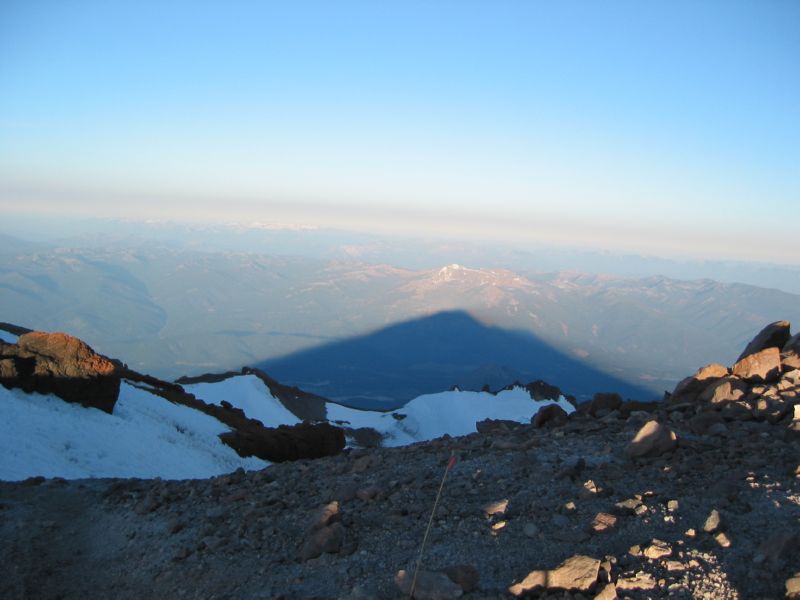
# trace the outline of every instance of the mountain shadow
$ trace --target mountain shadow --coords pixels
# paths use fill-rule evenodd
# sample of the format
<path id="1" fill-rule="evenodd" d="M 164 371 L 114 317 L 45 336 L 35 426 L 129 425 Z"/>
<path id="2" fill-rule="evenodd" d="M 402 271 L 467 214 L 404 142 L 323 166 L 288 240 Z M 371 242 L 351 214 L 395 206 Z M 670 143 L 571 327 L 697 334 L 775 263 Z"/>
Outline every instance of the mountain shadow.
<path id="1" fill-rule="evenodd" d="M 445 391 L 454 385 L 467 389 L 480 389 L 486 383 L 493 391 L 514 381 L 501 378 L 513 373 L 521 382 L 541 379 L 560 387 L 564 393 L 575 395 L 579 401 L 590 398 L 596 391 L 616 391 L 626 397 L 643 400 L 657 399 L 652 391 L 603 372 L 559 351 L 528 332 L 508 330 L 482 324 L 464 311 L 450 311 L 392 325 L 371 333 L 263 361 L 255 365 L 280 381 L 355 407 L 389 409 L 398 407 L 421 394 Z"/>

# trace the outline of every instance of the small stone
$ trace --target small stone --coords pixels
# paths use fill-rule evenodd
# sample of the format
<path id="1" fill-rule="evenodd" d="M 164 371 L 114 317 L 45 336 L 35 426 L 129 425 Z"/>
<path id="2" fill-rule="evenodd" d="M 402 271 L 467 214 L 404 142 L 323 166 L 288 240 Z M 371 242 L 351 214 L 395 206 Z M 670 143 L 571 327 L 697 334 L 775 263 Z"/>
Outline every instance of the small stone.
<path id="1" fill-rule="evenodd" d="M 669 544 L 661 540 L 653 539 L 650 544 L 645 548 L 643 553 L 646 557 L 654 560 L 672 555 L 672 549 Z"/>
<path id="2" fill-rule="evenodd" d="M 495 502 L 491 502 L 483 507 L 483 511 L 486 517 L 490 517 L 496 515 L 500 515 L 505 514 L 508 506 L 508 499 L 503 499 Z"/>
<path id="3" fill-rule="evenodd" d="M 723 532 L 718 532 L 714 537 L 714 538 L 721 548 L 728 548 L 731 546 L 731 542 L 727 535 Z"/>
<path id="4" fill-rule="evenodd" d="M 703 527 L 703 531 L 707 533 L 712 533 L 720 529 L 721 523 L 721 518 L 719 513 L 715 508 L 707 518 L 704 523 Z"/>
<path id="5" fill-rule="evenodd" d="M 785 583 L 785 587 L 786 591 L 785 598 L 795 600 L 800 598 L 800 572 L 796 572 L 793 577 L 787 579 Z"/>
<path id="6" fill-rule="evenodd" d="M 617 517 L 608 513 L 600 512 L 594 518 L 591 525 L 591 530 L 595 533 L 601 533 L 606 532 L 614 528 L 617 523 Z"/>
<path id="7" fill-rule="evenodd" d="M 478 588 L 480 577 L 477 568 L 471 565 L 456 565 L 445 568 L 443 571 L 452 581 L 460 586 L 466 594 Z"/>
<path id="8" fill-rule="evenodd" d="M 629 591 L 640 590 L 645 591 L 654 589 L 657 584 L 655 578 L 651 575 L 642 571 L 638 571 L 633 577 L 627 578 L 619 578 L 616 584 L 616 589 L 619 591 Z"/>
<path id="9" fill-rule="evenodd" d="M 686 537 L 692 538 L 696 537 L 697 534 L 695 529 L 693 528 L 689 528 L 685 533 Z"/>
<path id="10" fill-rule="evenodd" d="M 667 506 L 668 511 L 673 512 L 677 511 L 679 508 L 679 501 L 677 500 L 672 500 L 668 501 Z"/>
<path id="11" fill-rule="evenodd" d="M 506 527 L 507 523 L 506 521 L 499 521 L 491 525 L 491 529 L 494 531 L 498 531 L 503 529 Z"/>
<path id="12" fill-rule="evenodd" d="M 677 572 L 684 571 L 687 567 L 679 561 L 675 560 L 668 560 L 664 563 L 666 567 L 669 572 Z"/>

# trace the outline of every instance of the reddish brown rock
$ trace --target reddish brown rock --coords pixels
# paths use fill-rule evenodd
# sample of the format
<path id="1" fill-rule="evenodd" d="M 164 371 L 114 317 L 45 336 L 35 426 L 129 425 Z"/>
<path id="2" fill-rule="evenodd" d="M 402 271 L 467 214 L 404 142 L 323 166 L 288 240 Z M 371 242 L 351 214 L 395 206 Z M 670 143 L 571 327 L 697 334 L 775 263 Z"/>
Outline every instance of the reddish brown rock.
<path id="1" fill-rule="evenodd" d="M 737 360 L 737 363 L 746 357 L 757 353 L 769 348 L 776 348 L 781 349 L 787 344 L 791 337 L 790 330 L 790 322 L 786 321 L 777 321 L 766 326 L 751 340 Z"/>
<path id="2" fill-rule="evenodd" d="M 741 380 L 735 377 L 725 377 L 708 386 L 700 395 L 699 398 L 702 402 L 706 402 L 717 405 L 740 400 L 747 394 L 747 385 Z"/>
<path id="3" fill-rule="evenodd" d="M 737 362 L 732 369 L 733 375 L 750 382 L 767 382 L 772 381 L 778 378 L 781 372 L 781 365 L 780 352 L 777 347 L 771 347 L 749 355 Z"/>
<path id="4" fill-rule="evenodd" d="M 20 336 L 16 344 L 3 344 L 0 348 L 0 383 L 9 388 L 20 388 L 29 393 L 54 394 L 66 401 L 97 408 L 111 414 L 119 393 L 120 379 L 115 364 L 105 357 L 96 353 L 92 348 L 77 338 L 63 333 L 32 332 Z"/>
<path id="5" fill-rule="evenodd" d="M 577 555 L 568 559 L 554 569 L 544 571 L 540 570 L 532 571 L 520 582 L 509 587 L 509 592 L 515 596 L 519 596 L 542 587 L 551 590 L 561 590 L 587 592 L 596 584 L 599 573 L 601 560 L 587 556 Z"/>
<path id="6" fill-rule="evenodd" d="M 728 375 L 730 371 L 722 365 L 714 363 L 705 366 L 701 368 L 693 375 L 684 379 L 678 383 L 671 395 L 669 401 L 672 404 L 694 401 L 699 393 L 706 389 L 708 385 L 719 379 Z"/>

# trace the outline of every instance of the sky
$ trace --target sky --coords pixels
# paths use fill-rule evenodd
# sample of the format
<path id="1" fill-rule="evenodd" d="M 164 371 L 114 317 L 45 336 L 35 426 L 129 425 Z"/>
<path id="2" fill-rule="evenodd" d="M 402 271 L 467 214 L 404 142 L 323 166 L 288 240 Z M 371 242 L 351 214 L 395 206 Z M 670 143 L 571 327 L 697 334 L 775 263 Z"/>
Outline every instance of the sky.
<path id="1" fill-rule="evenodd" d="M 0 1 L 0 213 L 167 219 L 279 221 L 362 230 L 593 245 L 651 254 L 800 262 L 795 243 L 800 201 L 800 3 L 792 0 L 632 2 L 615 1 L 261 2 L 53 2 Z"/>

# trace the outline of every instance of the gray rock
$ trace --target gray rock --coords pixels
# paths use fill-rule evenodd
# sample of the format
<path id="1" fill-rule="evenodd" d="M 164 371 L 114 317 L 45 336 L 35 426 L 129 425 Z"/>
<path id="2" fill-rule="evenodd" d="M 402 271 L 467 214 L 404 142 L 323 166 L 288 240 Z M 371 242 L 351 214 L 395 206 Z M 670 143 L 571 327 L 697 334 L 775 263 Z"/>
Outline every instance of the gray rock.
<path id="1" fill-rule="evenodd" d="M 626 454 L 631 458 L 659 456 L 674 449 L 677 444 L 677 435 L 664 425 L 655 420 L 651 420 L 644 424 L 639 430 L 633 439 L 626 448 Z"/>

